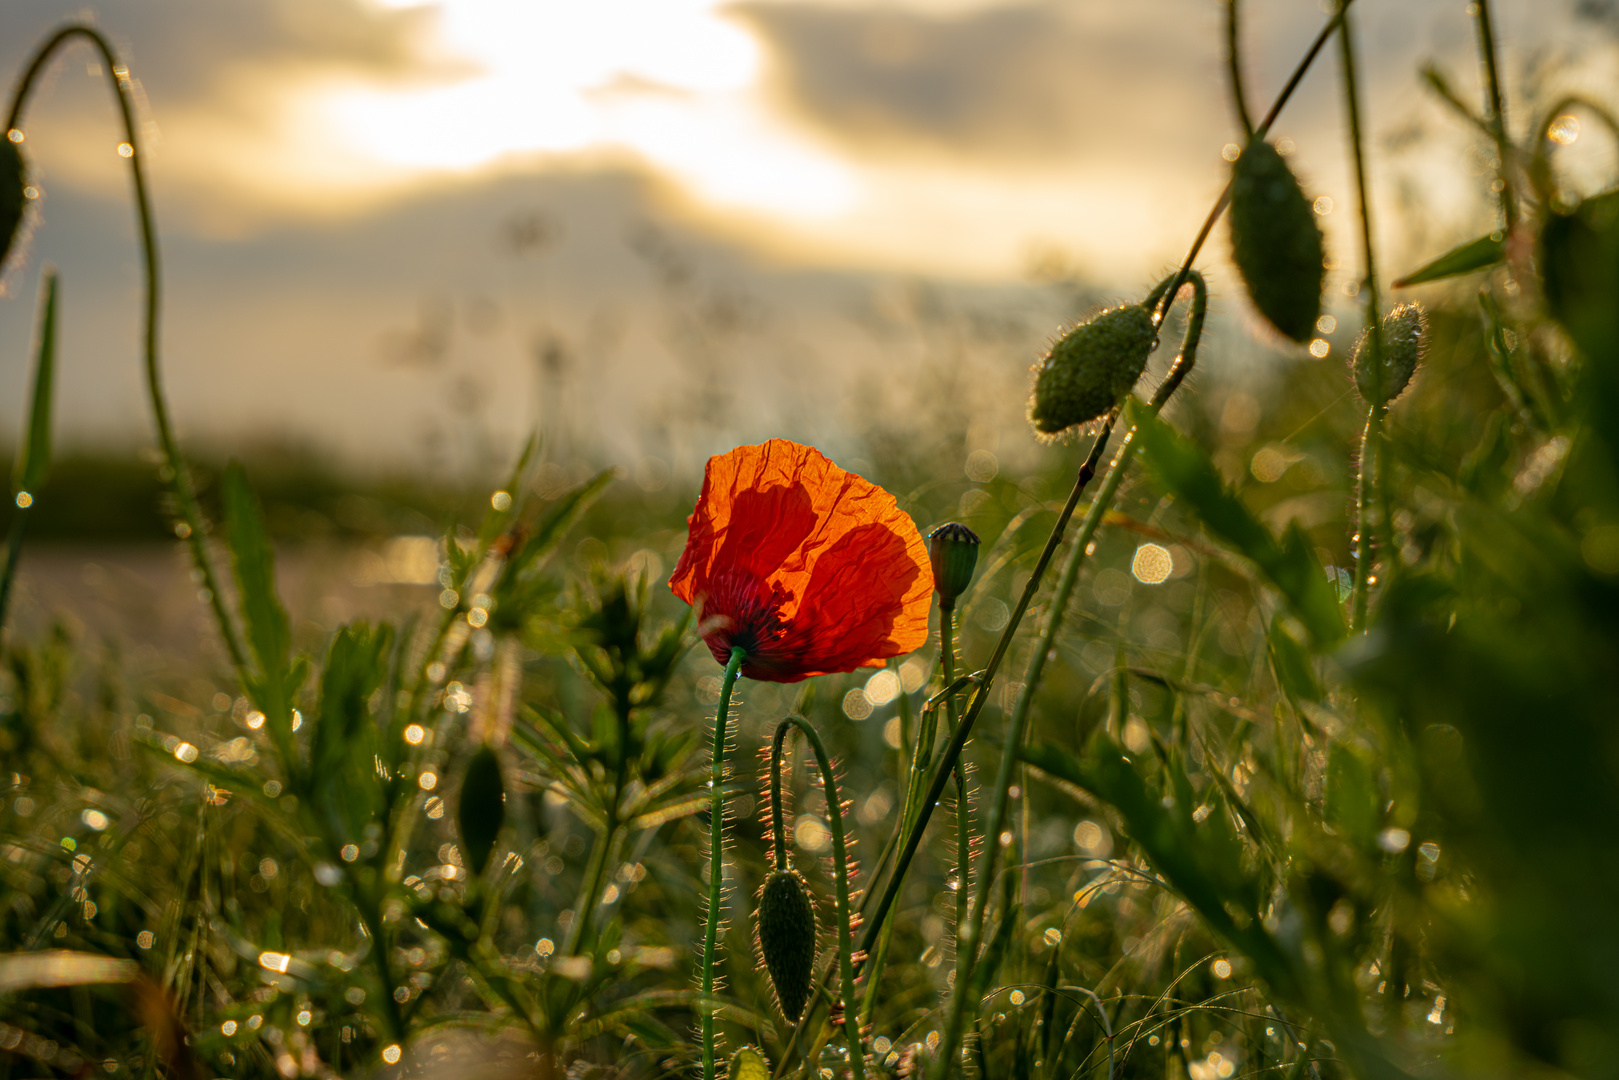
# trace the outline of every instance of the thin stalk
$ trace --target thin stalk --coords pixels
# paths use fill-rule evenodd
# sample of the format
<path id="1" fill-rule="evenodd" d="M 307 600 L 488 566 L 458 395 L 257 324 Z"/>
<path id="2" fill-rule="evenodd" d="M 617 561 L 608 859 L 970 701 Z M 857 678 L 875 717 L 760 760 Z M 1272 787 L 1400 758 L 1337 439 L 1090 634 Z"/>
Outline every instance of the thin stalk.
<path id="1" fill-rule="evenodd" d="M 986 839 L 975 876 L 979 886 L 968 925 L 958 929 L 958 938 L 967 955 L 957 954 L 958 974 L 937 1059 L 937 1075 L 948 1077 L 960 1037 L 969 991 L 970 973 L 982 934 L 1014 774 L 1017 769 L 1030 706 L 1037 691 L 1088 549 L 1127 471 L 1134 452 L 1134 429 L 1127 433 L 1071 545 L 1014 706 L 983 833 Z M 1207 288 L 1200 273 L 1189 274 L 1195 292 L 1182 349 L 1165 380 L 1153 397 L 1151 408 L 1159 411 L 1195 363 L 1207 306 Z"/>
<path id="2" fill-rule="evenodd" d="M 859 1011 L 856 1007 L 855 978 L 851 947 L 852 935 L 848 862 L 840 796 L 831 763 L 819 734 L 807 720 L 798 716 L 789 716 L 780 722 L 776 730 L 772 755 L 772 786 L 779 796 L 781 751 L 786 736 L 795 726 L 811 745 L 820 770 L 832 837 L 835 868 L 835 894 L 838 923 L 837 933 L 838 955 L 845 1033 L 848 1045 L 851 1080 L 865 1080 L 864 1050 L 860 1034 Z M 778 855 L 778 869 L 782 869 L 782 856 Z M 784 851 L 784 845 L 778 843 L 778 852 Z"/>
<path id="3" fill-rule="evenodd" d="M 1247 104 L 1241 72 L 1238 15 L 1239 0 L 1227 0 L 1226 38 L 1227 50 L 1228 78 L 1237 117 L 1245 138 L 1252 138 L 1254 130 Z"/>
<path id="4" fill-rule="evenodd" d="M 701 1025 L 704 1080 L 717 1080 L 715 1060 L 715 1026 L 712 1005 L 715 979 L 714 968 L 723 889 L 724 782 L 727 720 L 732 691 L 746 653 L 741 647 L 734 647 L 725 669 L 715 723 L 710 788 L 710 879 L 701 974 Z"/>
<path id="5" fill-rule="evenodd" d="M 950 773 L 993 686 L 996 673 L 1047 568 L 1086 486 L 1092 480 L 1116 418 L 1111 416 L 1104 423 L 1082 467 L 1070 495 L 989 662 L 978 679 L 978 689 L 943 753 L 911 836 L 907 838 L 886 883 L 872 918 L 864 924 L 860 953 L 869 953 L 886 921 L 932 813 L 948 781 Z M 1264 138 L 1337 28 L 1354 0 L 1341 0 L 1339 9 L 1328 20 L 1297 65 L 1254 134 Z M 1192 265 L 1230 201 L 1229 182 L 1207 215 L 1184 260 L 1161 298 L 1165 310 L 1192 273 Z M 1154 400 L 1167 400 L 1179 386 L 1186 372 L 1172 370 Z"/>
<path id="6" fill-rule="evenodd" d="M 1378 547 L 1378 492 L 1381 476 L 1384 374 L 1379 295 L 1352 32 L 1346 12 L 1348 0 L 1340 0 L 1338 15 L 1344 26 L 1339 38 L 1343 86 L 1357 190 L 1363 264 L 1367 337 L 1366 345 L 1373 372 L 1373 403 L 1369 406 L 1361 454 L 1357 500 L 1357 557 L 1352 597 L 1351 628 L 1354 633 L 1365 629 L 1374 557 Z"/>
<path id="7" fill-rule="evenodd" d="M 1509 173 L 1511 147 L 1507 137 L 1502 92 L 1497 62 L 1497 53 L 1489 0 L 1477 0 L 1469 6 L 1475 17 L 1481 63 L 1483 67 L 1486 93 L 1487 122 L 1495 139 L 1498 157 L 1497 168 L 1497 179 L 1501 186 L 1499 194 L 1503 224 L 1506 232 L 1511 232 L 1516 222 L 1516 205 Z"/>
<path id="8" fill-rule="evenodd" d="M 960 986 L 966 975 L 962 965 L 963 942 L 961 936 L 968 914 L 967 903 L 970 893 L 971 821 L 965 770 L 958 760 L 952 771 L 957 787 L 956 925 L 955 968 L 955 985 Z M 953 598 L 941 599 L 941 630 L 943 673 L 947 688 L 955 681 L 954 635 L 955 603 Z M 946 707 L 953 732 L 959 725 L 959 701 L 954 693 L 946 697 Z M 874 982 L 878 976 L 874 972 L 871 978 Z"/>
<path id="9" fill-rule="evenodd" d="M 132 177 L 144 264 L 144 365 L 148 394 L 159 442 L 164 456 L 167 479 L 182 520 L 175 530 L 186 540 L 223 640 L 235 668 L 245 676 L 248 667 L 238 632 L 228 612 L 206 545 L 207 529 L 185 461 L 175 438 L 163 388 L 159 360 L 160 273 L 155 225 L 144 175 L 143 158 L 134 112 L 131 79 L 107 40 L 93 26 L 72 23 L 57 30 L 35 53 L 14 91 L 5 129 L 17 129 L 27 102 L 46 64 L 58 48 L 76 37 L 84 37 L 101 54 L 119 106 Z"/>

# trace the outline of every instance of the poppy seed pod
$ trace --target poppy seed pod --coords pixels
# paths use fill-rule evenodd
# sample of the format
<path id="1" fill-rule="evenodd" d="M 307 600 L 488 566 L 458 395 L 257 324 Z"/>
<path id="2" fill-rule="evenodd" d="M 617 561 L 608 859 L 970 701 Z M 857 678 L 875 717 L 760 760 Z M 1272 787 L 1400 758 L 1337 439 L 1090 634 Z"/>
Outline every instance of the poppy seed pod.
<path id="1" fill-rule="evenodd" d="M 1421 359 L 1425 344 L 1427 321 L 1423 308 L 1415 303 L 1399 305 L 1380 319 L 1383 366 L 1381 392 L 1383 403 L 1391 402 L 1402 393 L 1410 381 Z M 1363 331 L 1355 346 L 1350 363 L 1355 386 L 1362 399 L 1371 403 L 1377 393 L 1367 331 Z"/>
<path id="2" fill-rule="evenodd" d="M 761 893 L 756 921 L 759 949 L 784 1016 L 793 1023 L 799 1019 L 811 993 L 816 945 L 816 921 L 813 903 L 804 879 L 794 870 L 774 871 L 767 879 Z"/>
<path id="3" fill-rule="evenodd" d="M 948 523 L 930 532 L 928 548 L 936 589 L 944 606 L 949 608 L 972 582 L 980 545 L 980 538 L 965 526 L 958 523 Z"/>
<path id="4" fill-rule="evenodd" d="M 1323 238 L 1309 199 L 1278 151 L 1271 144 L 1254 139 L 1234 162 L 1231 186 L 1230 221 L 1233 257 L 1255 307 L 1279 332 L 1296 342 L 1311 338 L 1321 311 L 1321 296 L 1325 273 Z"/>
<path id="5" fill-rule="evenodd" d="M 770 1080 L 771 1071 L 768 1060 L 762 1052 L 749 1044 L 738 1049 L 729 1060 L 728 1080 Z"/>
<path id="6" fill-rule="evenodd" d="M 26 169 L 18 144 L 9 138 L 2 138 L 0 142 L 0 265 L 4 264 L 20 226 L 26 201 Z"/>
<path id="7" fill-rule="evenodd" d="M 478 750 L 469 762 L 464 774 L 457 818 L 462 840 L 462 851 L 469 874 L 475 877 L 482 874 L 493 852 L 505 815 L 505 793 L 499 761 L 494 750 L 486 745 Z"/>
<path id="8" fill-rule="evenodd" d="M 1034 386 L 1027 417 L 1037 432 L 1049 436 L 1098 418 L 1114 407 L 1136 385 L 1156 340 L 1156 329 L 1146 307 L 1137 303 L 1108 310 L 1064 333 L 1034 370 Z"/>

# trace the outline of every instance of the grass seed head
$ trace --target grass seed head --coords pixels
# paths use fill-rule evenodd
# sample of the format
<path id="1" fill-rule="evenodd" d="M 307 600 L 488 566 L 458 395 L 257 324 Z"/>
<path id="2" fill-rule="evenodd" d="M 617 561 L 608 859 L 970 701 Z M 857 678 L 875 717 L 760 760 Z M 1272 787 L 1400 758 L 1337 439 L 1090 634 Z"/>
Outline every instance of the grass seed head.
<path id="1" fill-rule="evenodd" d="M 1381 338 L 1383 357 L 1382 402 L 1391 402 L 1401 394 L 1409 383 L 1422 358 L 1426 342 L 1427 322 L 1425 311 L 1418 303 L 1400 304 L 1381 319 Z M 1363 400 L 1372 403 L 1376 392 L 1368 331 L 1363 331 L 1356 343 L 1350 362 L 1356 388 Z"/>
<path id="2" fill-rule="evenodd" d="M 1137 304 L 1110 309 L 1072 328 L 1053 344 L 1046 357 L 1034 368 L 1034 387 L 1028 411 L 1029 422 L 1041 435 L 1054 435 L 1104 415 L 1132 389 L 1144 369 L 1156 339 L 1156 329 L 1145 306 Z"/>
<path id="3" fill-rule="evenodd" d="M 796 870 L 775 871 L 767 878 L 762 890 L 756 920 L 759 949 L 784 1016 L 793 1023 L 799 1019 L 811 993 L 816 945 L 816 920 L 814 906 L 806 882 Z"/>
<path id="4" fill-rule="evenodd" d="M 1297 342 L 1307 341 L 1315 332 L 1325 274 L 1323 236 L 1309 199 L 1277 150 L 1267 142 L 1254 140 L 1243 150 L 1233 165 L 1230 218 L 1233 258 L 1255 306 L 1280 333 Z"/>
<path id="5" fill-rule="evenodd" d="M 26 170 L 19 146 L 8 137 L 0 137 L 0 265 L 4 264 L 20 227 L 26 202 Z"/>

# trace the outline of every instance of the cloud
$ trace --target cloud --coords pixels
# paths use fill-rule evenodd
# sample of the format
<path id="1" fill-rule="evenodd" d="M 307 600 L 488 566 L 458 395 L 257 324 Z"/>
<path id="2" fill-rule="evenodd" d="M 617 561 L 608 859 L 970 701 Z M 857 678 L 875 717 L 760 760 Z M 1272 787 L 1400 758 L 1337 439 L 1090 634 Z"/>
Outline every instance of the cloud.
<path id="1" fill-rule="evenodd" d="M 965 157 L 989 154 L 1012 166 L 1111 154 L 1123 144 L 1142 144 L 1181 131 L 1184 121 L 1170 109 L 1171 94 L 1184 95 L 1184 73 L 1210 67 L 1207 45 L 1211 15 L 1190 13 L 1186 3 L 1158 0 L 1122 5 L 1033 2 L 943 14 L 905 7 L 847 7 L 805 2 L 779 4 L 751 0 L 729 10 L 759 33 L 774 61 L 773 92 L 788 111 L 865 154 L 884 155 L 930 150 Z M 1182 72 L 1181 79 L 1153 78 L 1169 72 Z"/>

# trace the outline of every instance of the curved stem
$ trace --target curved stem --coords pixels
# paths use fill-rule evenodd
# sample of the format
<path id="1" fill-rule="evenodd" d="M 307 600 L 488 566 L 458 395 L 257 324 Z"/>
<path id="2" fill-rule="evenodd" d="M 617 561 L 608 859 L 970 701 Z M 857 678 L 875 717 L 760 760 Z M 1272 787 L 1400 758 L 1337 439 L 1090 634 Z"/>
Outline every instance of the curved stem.
<path id="1" fill-rule="evenodd" d="M 167 475 L 182 521 L 175 528 L 189 546 L 226 649 L 239 672 L 245 675 L 247 666 L 239 635 L 229 614 L 206 547 L 206 527 L 185 462 L 174 435 L 162 383 L 158 354 L 160 279 L 155 225 L 143 169 L 143 157 L 134 116 L 132 85 L 127 69 L 119 62 L 109 42 L 95 28 L 82 24 L 70 24 L 59 29 L 36 51 L 14 91 L 6 125 L 8 132 L 18 127 L 27 102 L 51 56 L 75 37 L 83 37 L 101 54 L 118 103 L 127 144 L 144 260 L 144 363 L 148 394 Z"/>
<path id="2" fill-rule="evenodd" d="M 983 928 L 1005 821 L 1010 790 L 1026 728 L 1029 708 L 1042 678 L 1087 551 L 1127 471 L 1135 447 L 1133 428 L 1125 437 L 1071 545 L 1013 709 L 983 833 L 986 838 L 975 878 L 979 884 L 967 926 L 958 928 L 958 974 L 937 1059 L 939 1076 L 948 1076 L 965 1015 L 971 972 Z M 1181 351 L 1150 407 L 1159 411 L 1195 363 L 1207 306 L 1207 291 L 1202 275 L 1192 270 L 1188 276 L 1195 292 Z"/>
<path id="3" fill-rule="evenodd" d="M 701 1025 L 704 1080 L 716 1080 L 714 1014 L 711 1002 L 714 994 L 714 969 L 723 890 L 723 847 L 724 801 L 723 784 L 725 771 L 726 727 L 732 691 L 746 652 L 737 646 L 732 652 L 724 671 L 715 724 L 710 785 L 710 859 L 709 890 L 701 973 Z"/>
<path id="4" fill-rule="evenodd" d="M 851 944 L 852 936 L 849 872 L 841 803 L 834 773 L 822 740 L 812 725 L 804 717 L 790 716 L 778 723 L 773 744 L 771 766 L 773 790 L 779 791 L 780 759 L 785 737 L 795 726 L 811 745 L 820 770 L 833 844 L 833 853 L 836 871 L 835 895 L 838 924 L 838 958 L 845 1033 L 848 1045 L 851 1080 L 864 1080 L 864 1050 L 860 1032 Z M 778 842 L 778 851 L 785 846 Z"/>
<path id="5" fill-rule="evenodd" d="M 1351 32 L 1346 12 L 1347 0 L 1340 0 L 1338 14 L 1344 25 L 1339 38 L 1343 88 L 1356 179 L 1363 263 L 1367 333 L 1366 345 L 1373 374 L 1373 403 L 1369 406 L 1361 453 L 1357 502 L 1357 554 L 1351 606 L 1351 630 L 1356 633 L 1364 629 L 1368 608 L 1373 563 L 1378 547 L 1377 501 L 1382 459 L 1383 383 L 1384 373 L 1379 293 L 1358 94 L 1355 57 Z"/>
<path id="6" fill-rule="evenodd" d="M 1228 79 L 1238 120 L 1246 139 L 1251 139 L 1254 134 L 1254 128 L 1247 105 L 1241 72 L 1238 23 L 1238 12 L 1239 0 L 1227 0 L 1226 39 L 1227 49 Z"/>
<path id="7" fill-rule="evenodd" d="M 1076 484 L 1058 518 L 1014 612 L 980 678 L 978 688 L 941 759 L 915 825 L 891 871 L 872 918 L 864 924 L 861 952 L 868 953 L 883 928 L 929 820 L 977 717 L 986 702 L 1000 664 L 1042 579 L 1084 490 L 1094 475 L 1117 416 L 1110 415 L 1103 425 L 1076 479 Z M 1295 68 L 1254 134 L 1262 138 L 1274 123 L 1331 36 L 1338 29 L 1352 0 L 1342 0 L 1339 10 L 1327 21 Z M 1229 183 L 1214 203 L 1159 306 L 1164 312 L 1192 273 L 1192 265 L 1230 200 Z M 1175 392 L 1186 372 L 1173 370 L 1153 399 L 1160 404 Z"/>

